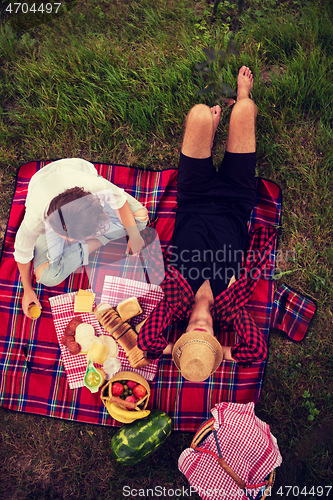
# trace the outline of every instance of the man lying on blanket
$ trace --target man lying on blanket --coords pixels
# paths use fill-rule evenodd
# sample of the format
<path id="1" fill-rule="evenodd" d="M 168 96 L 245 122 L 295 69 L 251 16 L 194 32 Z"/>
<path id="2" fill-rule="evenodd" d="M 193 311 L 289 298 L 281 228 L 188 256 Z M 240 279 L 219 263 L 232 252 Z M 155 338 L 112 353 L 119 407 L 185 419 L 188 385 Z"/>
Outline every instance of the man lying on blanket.
<path id="1" fill-rule="evenodd" d="M 232 109 L 225 155 L 218 173 L 213 165 L 211 153 L 214 137 L 221 115 L 221 106 L 208 107 L 202 104 L 192 107 L 186 119 L 185 132 L 180 157 L 177 190 L 177 207 L 172 252 L 166 266 L 166 274 L 161 286 L 166 296 L 152 313 L 140 330 L 138 341 L 139 348 L 147 352 L 147 357 L 156 358 L 165 353 L 171 353 L 172 347 L 165 337 L 169 325 L 186 320 L 188 324 L 186 332 L 176 343 L 172 352 L 174 361 L 187 380 L 205 380 L 216 370 L 222 359 L 235 361 L 248 367 L 254 361 L 264 361 L 267 355 L 267 347 L 263 336 L 251 317 L 243 307 L 253 291 L 264 269 L 274 238 L 272 228 L 263 228 L 251 236 L 248 244 L 251 249 L 257 238 L 262 238 L 263 250 L 255 261 L 248 259 L 245 268 L 241 270 L 243 253 L 248 237 L 248 221 L 255 202 L 256 191 L 255 176 L 256 154 L 255 123 L 257 108 L 249 96 L 253 85 L 253 76 L 249 68 L 242 66 L 238 76 L 237 101 Z M 237 334 L 237 343 L 232 346 L 221 346 L 214 336 L 231 326 Z"/>

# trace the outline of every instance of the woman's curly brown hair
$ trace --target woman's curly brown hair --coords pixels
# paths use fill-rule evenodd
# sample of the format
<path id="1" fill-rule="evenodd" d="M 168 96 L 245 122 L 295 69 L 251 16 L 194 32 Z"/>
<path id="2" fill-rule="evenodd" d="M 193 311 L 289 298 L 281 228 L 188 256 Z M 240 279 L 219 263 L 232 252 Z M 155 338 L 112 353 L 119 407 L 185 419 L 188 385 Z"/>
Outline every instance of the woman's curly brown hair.
<path id="1" fill-rule="evenodd" d="M 91 236 L 105 232 L 109 218 L 108 213 L 104 211 L 99 199 L 97 196 L 85 191 L 81 187 L 76 187 L 68 189 L 51 200 L 47 213 L 47 221 L 55 232 L 63 237 L 79 241 Z"/>

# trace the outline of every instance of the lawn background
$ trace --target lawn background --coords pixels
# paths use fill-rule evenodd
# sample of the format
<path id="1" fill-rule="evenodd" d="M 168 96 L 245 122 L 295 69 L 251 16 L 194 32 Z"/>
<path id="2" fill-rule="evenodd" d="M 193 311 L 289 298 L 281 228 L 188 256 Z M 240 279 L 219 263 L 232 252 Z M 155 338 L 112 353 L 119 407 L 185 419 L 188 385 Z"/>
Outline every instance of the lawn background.
<path id="1" fill-rule="evenodd" d="M 8 218 L 17 170 L 20 165 L 33 160 L 81 157 L 94 162 L 121 163 L 155 170 L 177 166 L 185 116 L 192 105 L 198 102 L 223 105 L 221 124 L 216 135 L 214 160 L 217 165 L 223 155 L 230 109 L 224 105 L 226 84 L 235 90 L 238 68 L 244 64 L 251 68 L 256 78 L 252 96 L 258 105 L 258 174 L 279 183 L 284 196 L 277 268 L 277 284 L 284 282 L 317 301 L 318 314 L 305 341 L 300 344 L 291 343 L 286 336 L 273 331 L 270 340 L 270 353 L 261 396 L 256 409 L 257 416 L 269 424 L 278 441 L 284 461 L 278 471 L 272 498 L 315 498 L 329 491 L 323 487 L 332 484 L 333 419 L 332 346 L 333 315 L 332 304 L 333 225 L 332 196 L 333 179 L 332 118 L 333 4 L 328 0 L 249 0 L 244 2 L 241 14 L 237 6 L 222 1 L 213 17 L 214 0 L 140 0 L 136 1 L 78 0 L 61 4 L 59 12 L 46 17 L 45 13 L 10 14 L 3 9 L 0 31 L 0 186 L 1 194 L 0 223 L 3 237 Z M 78 424 L 12 412 L 0 408 L 1 448 L 0 492 L 3 499 L 123 499 L 123 486 L 146 488 L 160 485 L 166 488 L 188 487 L 187 481 L 177 469 L 177 460 L 182 450 L 190 445 L 192 434 L 174 432 L 160 451 L 135 467 L 123 469 L 111 458 L 109 445 L 114 429 Z M 210 60 L 213 49 L 218 56 L 215 61 Z M 200 93 L 206 87 L 217 92 Z M 287 484 L 294 487 L 287 496 Z M 224 58 L 218 51 L 228 53 Z"/>

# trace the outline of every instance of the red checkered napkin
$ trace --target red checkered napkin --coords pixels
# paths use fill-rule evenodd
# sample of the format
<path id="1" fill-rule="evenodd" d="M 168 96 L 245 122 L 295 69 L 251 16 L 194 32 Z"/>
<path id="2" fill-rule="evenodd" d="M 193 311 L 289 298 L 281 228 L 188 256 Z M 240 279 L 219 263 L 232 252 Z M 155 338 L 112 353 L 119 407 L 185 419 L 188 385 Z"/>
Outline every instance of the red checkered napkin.
<path id="1" fill-rule="evenodd" d="M 222 403 L 215 406 L 211 412 L 214 418 L 214 427 L 216 431 L 222 455 L 226 462 L 237 475 L 249 485 L 256 485 L 262 483 L 267 475 L 282 463 L 282 458 L 275 438 L 270 432 L 269 426 L 257 418 L 254 413 L 254 403 L 243 404 L 231 403 Z M 218 463 L 217 459 L 209 454 L 188 448 L 180 455 L 178 463 L 179 469 L 187 478 L 191 486 L 203 500 L 214 498 L 236 498 L 240 500 L 247 500 L 247 495 L 237 485 Z M 217 447 L 213 433 L 210 433 L 204 441 L 200 443 L 199 447 L 213 452 L 218 455 Z M 254 499 L 261 488 L 246 490 Z"/>
<path id="2" fill-rule="evenodd" d="M 86 354 L 71 355 L 66 347 L 62 345 L 61 341 L 66 327 L 70 320 L 75 316 L 80 316 L 83 322 L 91 324 L 95 329 L 96 335 L 109 335 L 100 324 L 93 313 L 86 313 L 74 314 L 74 303 L 76 292 L 65 294 L 49 298 L 54 323 L 58 341 L 60 346 L 62 358 L 70 389 L 80 388 L 84 386 L 84 376 L 86 371 L 87 363 Z M 158 360 L 154 360 L 146 367 L 134 370 L 130 365 L 126 356 L 124 349 L 118 345 L 119 349 L 118 358 L 121 363 L 121 370 L 134 371 L 143 376 L 146 380 L 152 381 L 157 373 Z M 141 306 L 144 312 L 139 317 L 141 322 L 153 310 L 164 295 L 162 291 L 162 296 L 154 289 L 149 301 L 145 296 Z M 104 295 L 103 302 L 108 302 L 113 306 L 118 304 L 122 300 L 131 296 L 139 296 L 134 293 L 138 288 L 131 286 L 131 294 L 112 303 L 107 300 Z M 111 293 L 112 297 L 114 297 L 114 292 Z M 143 291 L 141 295 L 146 295 Z M 97 305 L 94 303 L 93 308 Z M 124 280 L 129 282 L 132 280 Z M 152 288 L 159 288 L 154 286 Z"/>
<path id="3" fill-rule="evenodd" d="M 121 301 L 131 297 L 137 298 L 143 311 L 144 312 L 128 321 L 133 327 L 148 317 L 158 304 L 164 297 L 164 292 L 159 286 L 129 279 L 112 276 L 105 276 L 101 298 L 101 302 L 109 303 L 112 307 L 116 307 Z M 159 359 L 154 360 L 145 368 L 134 370 L 130 365 L 125 354 L 125 352 L 121 346 L 119 346 L 119 353 L 118 357 L 121 361 L 123 369 L 137 372 L 149 381 L 153 380 L 157 372 Z"/>
<path id="4" fill-rule="evenodd" d="M 164 293 L 160 286 L 134 280 L 112 276 L 106 276 L 104 282 L 101 299 L 101 302 L 106 302 L 115 308 L 121 301 L 131 297 L 136 297 L 140 303 L 143 313 L 133 318 L 129 322 L 133 327 L 148 317 L 158 304 L 164 297 Z"/>
<path id="5" fill-rule="evenodd" d="M 74 316 L 81 317 L 83 322 L 91 324 L 95 329 L 96 335 L 106 334 L 105 333 L 93 313 L 84 313 L 74 314 L 74 303 L 76 292 L 69 293 L 49 298 L 54 323 L 58 341 L 60 346 L 61 354 L 69 385 L 71 389 L 79 388 L 84 386 L 84 376 L 86 371 L 87 363 L 86 354 L 71 355 L 66 347 L 62 345 L 61 340 L 64 334 L 64 330 L 69 322 Z"/>

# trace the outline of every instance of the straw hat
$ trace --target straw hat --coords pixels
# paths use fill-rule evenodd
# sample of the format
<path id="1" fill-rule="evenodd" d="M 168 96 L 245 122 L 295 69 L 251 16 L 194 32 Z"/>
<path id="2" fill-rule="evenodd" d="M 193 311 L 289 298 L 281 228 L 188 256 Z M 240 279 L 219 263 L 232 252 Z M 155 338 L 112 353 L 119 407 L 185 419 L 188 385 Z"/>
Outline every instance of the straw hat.
<path id="1" fill-rule="evenodd" d="M 173 348 L 172 354 L 173 360 L 176 366 L 181 372 L 182 376 L 187 380 L 192 381 L 203 381 L 210 377 L 217 369 L 221 363 L 223 357 L 221 345 L 215 337 L 207 333 L 194 330 L 184 334 L 178 339 Z"/>

